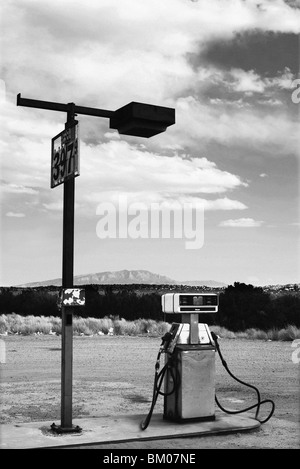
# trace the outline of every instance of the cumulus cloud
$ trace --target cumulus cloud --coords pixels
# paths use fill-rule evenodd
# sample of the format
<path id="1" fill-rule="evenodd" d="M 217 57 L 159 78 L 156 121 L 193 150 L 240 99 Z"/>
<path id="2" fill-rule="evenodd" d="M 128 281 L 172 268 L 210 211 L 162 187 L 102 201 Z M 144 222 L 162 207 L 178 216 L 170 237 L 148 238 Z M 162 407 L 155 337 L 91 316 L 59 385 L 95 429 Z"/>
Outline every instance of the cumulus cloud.
<path id="1" fill-rule="evenodd" d="M 176 107 L 176 128 L 156 140 L 169 146 L 174 145 L 175 137 L 177 146 L 191 145 L 200 138 L 205 142 L 213 139 L 226 144 L 238 140 L 261 143 L 270 140 L 288 152 L 297 147 L 296 127 L 288 115 L 265 115 L 247 107 L 247 103 L 231 97 L 225 100 L 218 97 L 213 101 L 218 109 L 204 103 L 200 97 L 209 84 L 225 87 L 228 91 L 261 94 L 272 87 L 287 89 L 292 77 L 290 70 L 286 69 L 276 77 L 261 77 L 253 70 L 233 69 L 225 72 L 216 68 L 201 68 L 194 69 L 188 58 L 191 53 L 201 53 L 201 49 L 209 41 L 216 38 L 230 39 L 238 33 L 257 29 L 278 32 L 300 32 L 300 13 L 281 0 L 262 0 L 259 9 L 255 2 L 230 0 L 225 4 L 218 0 L 192 2 L 188 0 L 143 1 L 133 0 L 119 0 L 89 1 L 88 6 L 76 0 L 53 0 L 50 7 L 44 2 L 37 0 L 14 1 L 3 4 L 6 20 L 3 26 L 2 48 L 8 99 L 11 106 L 7 105 L 3 115 L 7 128 L 6 135 L 24 135 L 36 141 L 34 155 L 38 153 L 38 143 L 43 138 L 55 136 L 55 123 L 59 119 L 63 123 L 64 116 L 60 113 L 15 107 L 16 92 L 21 92 L 24 97 L 66 102 L 74 101 L 78 104 L 114 110 L 130 101 L 140 101 Z M 99 130 L 102 124 L 98 118 L 89 122 L 89 129 L 83 124 L 81 136 L 86 141 L 99 142 Z M 227 110 L 226 105 L 234 100 L 236 111 Z M 269 99 L 269 105 L 279 104 L 275 96 Z"/>
<path id="2" fill-rule="evenodd" d="M 298 128 L 294 119 L 288 117 L 286 113 L 279 114 L 269 113 L 265 113 L 261 110 L 254 107 L 240 106 L 232 107 L 230 111 L 217 105 L 213 106 L 201 102 L 192 96 L 186 96 L 178 99 L 176 103 L 177 119 L 177 125 L 176 129 L 170 129 L 165 138 L 172 138 L 176 131 L 176 137 L 183 143 L 188 144 L 198 141 L 204 142 L 215 141 L 225 144 L 242 144 L 247 147 L 260 146 L 264 143 L 268 145 L 267 149 L 272 149 L 276 145 L 281 152 L 275 153 L 270 150 L 270 155 L 274 157 L 297 152 L 299 143 L 299 135 Z"/>
<path id="3" fill-rule="evenodd" d="M 293 81 L 295 77 L 291 71 L 287 66 L 283 72 L 279 73 L 274 77 L 262 77 L 253 70 L 246 71 L 241 69 L 231 69 L 229 75 L 232 79 L 232 83 L 230 85 L 235 91 L 240 92 L 247 92 L 264 93 L 267 89 L 277 87 L 282 89 L 286 89 L 291 90 Z"/>
<path id="4" fill-rule="evenodd" d="M 6 215 L 8 217 L 18 218 L 22 218 L 26 216 L 25 215 L 24 213 L 12 212 L 7 212 Z"/>
<path id="5" fill-rule="evenodd" d="M 91 194 L 92 187 L 102 191 L 110 191 L 114 190 L 131 192 L 133 190 L 137 192 L 159 192 L 183 194 L 208 194 L 221 193 L 242 186 L 248 186 L 238 176 L 218 168 L 216 164 L 204 157 L 191 157 L 178 154 L 167 156 L 165 154 L 152 152 L 142 149 L 137 145 L 130 144 L 122 140 L 118 141 L 112 140 L 97 147 L 83 145 L 82 152 L 85 156 L 82 160 L 81 169 L 88 181 Z"/>
<path id="6" fill-rule="evenodd" d="M 86 197 L 94 203 L 100 204 L 111 203 L 117 207 L 122 206 L 122 201 L 126 201 L 127 205 L 138 203 L 141 203 L 149 208 L 154 204 L 159 204 L 161 207 L 173 209 L 186 206 L 202 209 L 206 211 L 223 210 L 244 210 L 248 208 L 246 205 L 239 201 L 231 199 L 227 197 L 209 200 L 204 198 L 191 195 L 186 196 L 175 193 L 153 192 L 126 192 L 108 191 L 99 193 L 90 194 Z"/>
<path id="7" fill-rule="evenodd" d="M 29 94 L 62 99 L 73 100 L 79 96 L 83 101 L 112 106 L 123 105 L 127 95 L 134 93 L 133 99 L 156 96 L 159 101 L 168 100 L 170 96 L 183 91 L 194 82 L 196 75 L 187 59 L 187 54 L 198 51 L 204 43 L 215 38 L 231 39 L 236 33 L 256 29 L 267 31 L 300 33 L 300 12 L 292 8 L 282 0 L 262 0 L 258 8 L 256 2 L 229 0 L 225 3 L 219 0 L 201 0 L 194 2 L 187 0 L 146 0 L 142 2 L 138 0 L 90 0 L 87 5 L 77 0 L 53 0 L 50 5 L 39 0 L 18 0 L 14 2 L 5 2 L 2 8 L 6 20 L 3 24 L 2 50 L 6 67 L 6 78 L 9 91 L 22 88 Z M 251 86 L 258 86 L 252 79 Z"/>
<path id="8" fill-rule="evenodd" d="M 219 226 L 224 227 L 244 228 L 260 227 L 263 223 L 263 221 L 259 221 L 255 220 L 252 218 L 241 218 L 237 219 L 230 219 L 220 222 Z"/>
<path id="9" fill-rule="evenodd" d="M 254 92 L 263 93 L 266 85 L 259 75 L 252 70 L 247 71 L 240 69 L 232 69 L 231 74 L 234 80 L 232 86 L 237 92 Z"/>

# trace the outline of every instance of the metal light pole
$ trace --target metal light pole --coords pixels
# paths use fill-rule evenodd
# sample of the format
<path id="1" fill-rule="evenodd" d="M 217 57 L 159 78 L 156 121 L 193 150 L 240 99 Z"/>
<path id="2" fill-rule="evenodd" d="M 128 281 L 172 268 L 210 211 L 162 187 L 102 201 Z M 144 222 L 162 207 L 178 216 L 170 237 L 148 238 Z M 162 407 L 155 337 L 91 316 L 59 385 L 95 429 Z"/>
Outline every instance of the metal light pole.
<path id="1" fill-rule="evenodd" d="M 148 138 L 165 131 L 167 127 L 175 123 L 175 109 L 141 103 L 132 102 L 115 111 L 78 106 L 73 103 L 66 104 L 23 98 L 18 93 L 17 98 L 17 106 L 22 106 L 63 112 L 67 112 L 67 120 L 64 131 L 69 132 L 71 140 L 77 122 L 75 118 L 77 114 L 82 114 L 110 119 L 110 128 L 117 129 L 120 134 L 143 137 Z M 51 187 L 64 183 L 63 198 L 63 232 L 62 267 L 62 290 L 73 289 L 74 251 L 74 217 L 75 195 L 75 175 L 75 165 L 72 172 L 66 173 L 66 156 L 62 151 L 57 158 L 56 164 L 60 177 L 59 181 L 53 185 L 51 179 Z M 72 425 L 72 380 L 73 358 L 73 329 L 72 322 L 74 310 L 74 306 L 68 306 L 62 305 L 62 344 L 61 367 L 61 426 L 52 423 L 51 428 L 58 433 L 81 432 L 81 427 Z"/>
<path id="2" fill-rule="evenodd" d="M 62 306 L 62 348 L 61 371 L 61 427 L 57 430 L 70 431 L 80 431 L 80 427 L 73 427 L 72 422 L 72 392 L 73 370 L 73 317 L 74 307 L 70 307 Z M 64 182 L 63 195 L 63 228 L 62 269 L 62 289 L 73 288 L 74 264 L 74 218 L 75 196 L 75 178 L 70 178 Z M 65 125 L 66 130 L 70 126 L 75 123 L 74 103 L 70 103 L 67 115 L 67 121 Z M 57 431 L 56 425 L 51 427 Z"/>

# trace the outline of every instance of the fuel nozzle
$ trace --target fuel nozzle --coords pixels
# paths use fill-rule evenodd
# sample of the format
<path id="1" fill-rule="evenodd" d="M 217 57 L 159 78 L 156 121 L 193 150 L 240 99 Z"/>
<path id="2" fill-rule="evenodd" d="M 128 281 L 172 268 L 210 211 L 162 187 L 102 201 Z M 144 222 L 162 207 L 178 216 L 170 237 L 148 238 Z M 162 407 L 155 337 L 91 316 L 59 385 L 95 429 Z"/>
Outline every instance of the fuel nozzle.
<path id="1" fill-rule="evenodd" d="M 162 341 L 160 349 L 162 350 L 166 350 L 167 349 L 170 342 L 172 338 L 172 334 L 170 332 L 166 332 L 162 338 Z"/>
<path id="2" fill-rule="evenodd" d="M 172 336 L 173 335 L 169 332 L 166 332 L 162 338 L 163 343 L 165 342 L 169 342 L 171 340 Z"/>
<path id="3" fill-rule="evenodd" d="M 218 342 L 218 338 L 220 338 L 214 333 L 216 332 L 210 331 L 211 333 L 211 335 L 215 343 L 216 342 L 217 343 Z"/>

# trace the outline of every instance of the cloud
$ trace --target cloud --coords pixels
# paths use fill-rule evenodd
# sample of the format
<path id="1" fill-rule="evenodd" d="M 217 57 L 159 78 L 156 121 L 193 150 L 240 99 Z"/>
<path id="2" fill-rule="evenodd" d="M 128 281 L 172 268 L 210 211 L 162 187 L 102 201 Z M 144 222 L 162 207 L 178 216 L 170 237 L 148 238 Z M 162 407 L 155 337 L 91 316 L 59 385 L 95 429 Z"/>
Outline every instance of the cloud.
<path id="1" fill-rule="evenodd" d="M 211 194 L 225 192 L 243 186 L 248 186 L 236 175 L 219 169 L 216 164 L 204 157 L 194 157 L 177 154 L 171 156 L 142 149 L 137 145 L 130 144 L 122 140 L 118 141 L 112 141 L 93 147 L 82 145 L 81 153 L 84 157 L 81 162 L 81 171 L 85 178 L 88 178 L 89 194 L 94 189 L 98 191 L 113 191 L 158 192 L 184 194 Z"/>
<path id="2" fill-rule="evenodd" d="M 5 66 L 5 78 L 9 92 L 23 91 L 30 95 L 44 99 L 83 100 L 83 105 L 87 104 L 116 106 L 126 104 L 128 95 L 133 94 L 133 99 L 156 97 L 159 102 L 167 100 L 191 86 L 195 80 L 195 72 L 187 60 L 188 54 L 197 52 L 212 39 L 230 39 L 238 33 L 253 30 L 300 33 L 300 13 L 281 0 L 261 0 L 259 9 L 254 1 L 228 0 L 225 4 L 219 0 L 203 0 L 196 2 L 185 0 L 150 0 L 141 2 L 137 0 L 90 0 L 87 5 L 77 0 L 52 0 L 51 6 L 39 0 L 17 0 L 13 2 L 5 2 L 2 8 L 6 20 L 2 26 L 2 49 Z M 252 79 L 251 86 L 256 86 Z"/>
<path id="3" fill-rule="evenodd" d="M 42 204 L 43 206 L 46 210 L 62 212 L 63 208 L 63 202 L 61 199 L 60 201 L 49 203 L 44 203 Z"/>
<path id="4" fill-rule="evenodd" d="M 120 134 L 117 132 L 106 132 L 104 135 L 104 137 L 110 140 L 113 139 L 120 140 Z"/>
<path id="5" fill-rule="evenodd" d="M 31 188 L 33 187 L 25 187 L 27 186 L 12 183 L 8 183 L 3 181 L 2 180 L 1 187 L 3 193 L 18 194 L 25 194 L 34 195 L 38 194 L 38 190 Z"/>
<path id="6" fill-rule="evenodd" d="M 272 98 L 268 99 L 262 99 L 257 101 L 259 105 L 260 104 L 270 106 L 280 106 L 284 103 L 280 100 L 275 98 Z"/>
<path id="7" fill-rule="evenodd" d="M 194 86 L 191 84 L 190 89 L 194 91 L 194 96 L 205 96 L 209 100 L 211 104 L 224 106 L 235 106 L 241 108 L 248 108 L 258 103 L 271 106 L 283 104 L 282 98 L 289 97 L 293 87 L 293 82 L 296 77 L 287 66 L 283 71 L 277 71 L 275 75 L 260 74 L 252 69 L 248 70 L 232 67 L 227 69 L 217 68 L 214 66 L 205 64 L 207 66 L 199 65 L 194 81 Z"/>
<path id="8" fill-rule="evenodd" d="M 179 98 L 176 103 L 176 129 L 170 129 L 164 139 L 173 139 L 175 134 L 182 145 L 190 145 L 194 142 L 199 145 L 201 141 L 204 148 L 205 142 L 215 141 L 226 145 L 233 144 L 242 144 L 247 147 L 256 148 L 261 148 L 262 144 L 268 145 L 269 154 L 274 157 L 292 153 L 297 153 L 299 145 L 299 135 L 298 128 L 296 124 L 296 117 L 289 116 L 287 112 L 279 113 L 267 113 L 260 109 L 253 107 L 232 107 L 228 109 L 225 107 L 216 105 L 212 106 L 200 101 L 191 95 Z M 274 152 L 276 146 L 278 151 Z"/>
<path id="9" fill-rule="evenodd" d="M 206 200 L 204 204 L 204 207 L 208 210 L 243 210 L 248 208 L 245 204 L 241 202 L 236 200 L 232 200 L 226 197 L 225 198 L 213 200 Z"/>
<path id="10" fill-rule="evenodd" d="M 173 208 L 182 207 L 185 205 L 195 208 L 199 208 L 207 211 L 222 210 L 243 210 L 248 208 L 246 205 L 236 200 L 233 200 L 226 197 L 217 199 L 211 199 L 209 200 L 204 198 L 193 196 L 187 196 L 176 193 L 150 192 L 116 192 L 104 192 L 92 195 L 89 199 L 100 204 L 107 203 L 111 203 L 117 207 L 120 205 L 120 200 L 125 200 L 128 205 L 141 202 L 145 205 L 150 208 L 152 204 L 159 204 L 165 207 Z"/>
<path id="11" fill-rule="evenodd" d="M 230 219 L 220 222 L 219 226 L 224 227 L 244 228 L 260 227 L 263 223 L 263 221 L 257 221 L 252 218 L 241 218 L 239 219 Z"/>
<path id="12" fill-rule="evenodd" d="M 241 69 L 232 69 L 231 74 L 234 80 L 232 86 L 236 92 L 253 92 L 264 93 L 266 85 L 259 75 L 252 70 L 248 71 L 245 71 Z"/>
<path id="13" fill-rule="evenodd" d="M 20 218 L 25 217 L 25 214 L 24 213 L 8 212 L 6 214 L 7 217 L 11 217 Z"/>
<path id="14" fill-rule="evenodd" d="M 232 78 L 233 82 L 227 85 L 232 87 L 231 88 L 237 92 L 246 92 L 265 93 L 266 89 L 277 87 L 281 89 L 291 90 L 293 81 L 296 77 L 294 75 L 288 67 L 285 67 L 283 72 L 274 77 L 262 77 L 253 70 L 246 71 L 242 69 L 231 69 L 229 75 Z"/>
<path id="15" fill-rule="evenodd" d="M 62 212 L 63 210 L 63 200 L 61 197 L 60 199 L 54 202 L 44 203 L 42 203 L 42 207 L 48 211 L 53 212 Z M 79 207 L 81 207 L 80 203 L 77 203 L 75 200 L 74 207 L 76 211 Z"/>
<path id="16" fill-rule="evenodd" d="M 141 202 L 148 204 L 155 203 L 179 204 L 190 203 L 194 206 L 201 205 L 206 210 L 244 210 L 247 206 L 239 201 L 226 196 L 221 198 L 220 194 L 234 191 L 241 187 L 249 186 L 240 177 L 227 171 L 220 170 L 216 164 L 204 157 L 192 157 L 188 155 L 176 153 L 171 156 L 165 153 L 152 152 L 144 148 L 144 145 L 131 144 L 122 140 L 112 140 L 97 146 L 82 145 L 81 173 L 76 190 L 77 198 L 81 202 L 82 213 L 86 216 L 95 212 L 95 208 L 99 203 L 110 202 L 117 204 L 120 196 L 127 196 L 128 203 Z M 85 184 L 80 184 L 81 177 Z M 211 195 L 207 200 L 205 195 Z"/>

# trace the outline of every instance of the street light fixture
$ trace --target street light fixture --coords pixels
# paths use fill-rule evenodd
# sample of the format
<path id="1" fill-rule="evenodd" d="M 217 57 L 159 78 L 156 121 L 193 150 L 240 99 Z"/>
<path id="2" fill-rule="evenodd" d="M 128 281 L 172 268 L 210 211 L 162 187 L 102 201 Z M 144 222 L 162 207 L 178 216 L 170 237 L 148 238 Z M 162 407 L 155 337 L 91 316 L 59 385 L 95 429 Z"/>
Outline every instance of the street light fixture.
<path id="1" fill-rule="evenodd" d="M 110 118 L 110 128 L 117 129 L 120 134 L 149 138 L 162 132 L 175 123 L 175 109 L 136 102 L 132 102 L 115 111 L 79 106 L 72 103 L 67 104 L 22 98 L 20 92 L 17 96 L 17 106 L 29 107 L 63 112 L 67 113 L 64 138 L 69 139 L 69 144 L 74 141 L 78 122 L 75 117 L 79 114 L 106 118 Z M 62 343 L 61 366 L 61 426 L 51 425 L 52 429 L 58 433 L 81 432 L 81 427 L 72 425 L 72 385 L 73 351 L 73 329 L 72 322 L 74 307 L 62 305 Z M 56 153 L 57 163 L 67 177 L 61 177 L 56 185 L 51 183 L 51 187 L 64 183 L 63 204 L 63 221 L 62 286 L 63 290 L 72 289 L 74 276 L 73 272 L 74 262 L 74 222 L 75 188 L 75 171 L 65 173 L 66 163 L 66 152 Z M 68 165 L 72 168 L 76 166 Z"/>
<path id="2" fill-rule="evenodd" d="M 131 102 L 131 103 L 115 111 L 113 116 L 110 119 L 110 128 L 117 129 L 120 134 L 144 137 L 148 138 L 165 131 L 167 127 L 175 123 L 175 110 L 171 108 L 157 106 L 135 102 Z"/>

